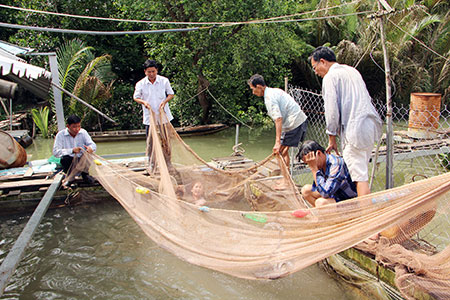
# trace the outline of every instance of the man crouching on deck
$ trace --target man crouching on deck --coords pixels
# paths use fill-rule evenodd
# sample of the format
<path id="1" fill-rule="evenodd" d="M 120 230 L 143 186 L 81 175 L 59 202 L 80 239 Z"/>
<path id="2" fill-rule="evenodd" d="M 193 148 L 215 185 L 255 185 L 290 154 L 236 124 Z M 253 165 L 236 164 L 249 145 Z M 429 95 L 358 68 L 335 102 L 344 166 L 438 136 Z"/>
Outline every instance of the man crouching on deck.
<path id="1" fill-rule="evenodd" d="M 312 205 L 316 207 L 334 203 L 356 197 L 357 195 L 356 186 L 351 177 L 347 167 L 342 157 L 339 157 L 332 154 L 326 154 L 325 149 L 315 141 L 308 140 L 303 143 L 299 150 L 298 157 L 302 159 L 309 167 L 314 177 L 314 183 L 305 185 L 301 188 L 301 193 L 306 200 Z"/>
<path id="2" fill-rule="evenodd" d="M 306 135 L 307 121 L 307 117 L 301 109 L 299 105 L 291 96 L 281 89 L 267 87 L 262 75 L 255 74 L 247 81 L 254 95 L 261 97 L 264 97 L 264 102 L 267 109 L 268 115 L 272 118 L 275 123 L 276 132 L 275 143 L 273 149 L 273 153 L 280 153 L 284 160 L 285 164 L 289 167 L 290 163 L 289 155 L 288 153 L 289 147 L 298 147 L 299 143 L 303 141 Z M 280 182 L 280 186 L 275 189 L 282 189 L 286 187 L 288 183 Z"/>
<path id="3" fill-rule="evenodd" d="M 81 128 L 81 120 L 77 115 L 72 115 L 67 118 L 66 128 L 58 132 L 55 139 L 53 150 L 53 155 L 56 157 L 61 158 L 61 165 L 63 166 L 63 170 L 67 175 L 75 156 L 80 157 L 82 156 L 82 149 L 89 153 L 93 153 L 96 149 L 96 145 L 86 130 Z M 96 180 L 86 172 L 82 172 L 81 175 L 85 183 L 93 184 Z M 71 182 L 66 182 L 67 186 Z"/>

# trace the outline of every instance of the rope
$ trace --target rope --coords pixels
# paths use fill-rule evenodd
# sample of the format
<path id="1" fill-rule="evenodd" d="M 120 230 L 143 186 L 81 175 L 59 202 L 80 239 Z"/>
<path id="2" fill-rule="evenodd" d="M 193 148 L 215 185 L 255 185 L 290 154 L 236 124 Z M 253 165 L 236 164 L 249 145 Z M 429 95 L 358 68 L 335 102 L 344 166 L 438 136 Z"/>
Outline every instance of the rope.
<path id="1" fill-rule="evenodd" d="M 29 30 L 49 32 L 66 33 L 76 34 L 97 35 L 126 35 L 149 34 L 158 33 L 177 32 L 181 32 L 192 31 L 201 29 L 205 29 L 207 27 L 200 28 L 196 27 L 192 28 L 166 29 L 158 30 L 129 31 L 94 31 L 82 30 L 64 29 L 43 27 L 22 25 L 13 24 L 0 22 L 0 27 L 3 27 L 17 29 L 25 29 Z"/>
<path id="2" fill-rule="evenodd" d="M 249 129 L 253 129 L 252 127 L 246 124 L 241 120 L 235 116 L 224 107 L 212 94 L 209 89 L 208 87 L 207 90 L 209 94 L 217 103 L 220 107 L 235 119 L 243 125 L 249 128 Z"/>
<path id="3" fill-rule="evenodd" d="M 205 91 L 208 87 L 206 87 L 195 95 L 184 101 L 179 102 L 180 105 L 186 103 L 191 100 L 193 99 Z M 180 110 L 180 123 L 184 123 L 183 119 L 183 115 L 182 111 L 184 110 Z"/>
<path id="4" fill-rule="evenodd" d="M 142 23 L 153 24 L 161 24 L 194 25 L 236 25 L 256 23 L 260 23 L 287 18 L 309 14 L 313 14 L 319 12 L 341 7 L 358 3 L 361 0 L 355 0 L 355 1 L 334 6 L 294 14 L 249 21 L 231 22 L 187 22 L 165 21 L 156 21 L 144 20 L 126 19 L 112 18 L 89 16 L 61 13 L 30 9 L 26 8 L 17 7 L 1 4 L 0 3 L 0 7 L 22 11 L 44 14 L 73 18 L 88 19 L 101 20 L 105 21 L 126 22 Z"/>
<path id="5" fill-rule="evenodd" d="M 207 87 L 205 88 L 199 92 L 195 95 L 184 101 L 180 102 L 179 103 L 179 104 L 183 104 L 186 103 L 196 97 L 202 93 L 209 88 Z"/>
<path id="6" fill-rule="evenodd" d="M 173 29 L 152 30 L 142 31 L 92 31 L 82 30 L 64 29 L 43 27 L 22 25 L 6 23 L 0 23 L 0 27 L 3 27 L 15 29 L 22 29 L 40 31 L 48 32 L 67 33 L 76 34 L 99 35 L 124 35 L 131 34 L 129 35 L 146 34 L 158 33 L 177 32 L 181 32 L 192 31 L 202 29 L 210 29 L 214 26 L 204 27 L 185 28 Z M 275 20 L 260 20 L 241 22 L 224 22 L 215 24 L 213 25 L 230 26 L 256 24 L 285 23 L 291 22 L 310 21 L 327 19 L 373 13 L 373 11 L 366 11 L 362 12 L 343 14 L 301 19 Z M 191 26 L 194 23 L 190 22 Z M 182 24 L 181 22 L 176 24 Z M 214 24 L 212 23 L 206 23 L 209 24 Z"/>

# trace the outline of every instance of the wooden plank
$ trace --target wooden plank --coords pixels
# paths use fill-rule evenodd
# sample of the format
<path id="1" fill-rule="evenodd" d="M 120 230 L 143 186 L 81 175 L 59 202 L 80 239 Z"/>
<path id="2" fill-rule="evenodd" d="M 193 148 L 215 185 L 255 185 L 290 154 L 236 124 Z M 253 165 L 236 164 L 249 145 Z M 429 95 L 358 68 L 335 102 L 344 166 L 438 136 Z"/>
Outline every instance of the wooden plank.
<path id="1" fill-rule="evenodd" d="M 32 177 L 33 173 L 34 172 L 32 168 L 30 166 L 30 169 L 29 167 L 23 176 L 25 178 L 27 178 Z"/>
<path id="2" fill-rule="evenodd" d="M 33 179 L 31 180 L 12 181 L 4 182 L 0 182 L 0 189 L 8 189 L 25 187 L 38 186 L 50 185 L 53 181 L 53 179 Z"/>
<path id="3" fill-rule="evenodd" d="M 12 190 L 8 192 L 8 197 L 11 196 L 17 196 L 21 194 L 21 190 Z"/>

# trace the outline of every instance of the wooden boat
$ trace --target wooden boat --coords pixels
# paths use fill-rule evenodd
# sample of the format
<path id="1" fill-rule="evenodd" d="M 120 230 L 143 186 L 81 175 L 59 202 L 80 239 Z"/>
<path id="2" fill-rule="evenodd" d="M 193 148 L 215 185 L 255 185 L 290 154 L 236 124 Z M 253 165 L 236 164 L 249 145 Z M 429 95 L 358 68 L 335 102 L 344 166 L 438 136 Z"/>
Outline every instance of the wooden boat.
<path id="1" fill-rule="evenodd" d="M 125 130 L 113 131 L 93 132 L 89 132 L 92 138 L 96 142 L 114 141 L 127 140 L 140 140 L 145 139 L 146 133 L 144 129 L 140 129 L 138 130 Z M 179 127 L 175 128 L 178 134 L 184 137 L 189 136 L 194 136 L 205 135 L 215 133 L 228 128 L 228 126 L 224 124 L 209 124 L 205 125 L 191 126 L 183 127 Z"/>
<path id="2" fill-rule="evenodd" d="M 14 130 L 10 131 L 5 131 L 14 138 L 23 148 L 27 148 L 29 146 L 33 143 L 33 139 L 32 138 L 29 134 L 27 130 Z"/>

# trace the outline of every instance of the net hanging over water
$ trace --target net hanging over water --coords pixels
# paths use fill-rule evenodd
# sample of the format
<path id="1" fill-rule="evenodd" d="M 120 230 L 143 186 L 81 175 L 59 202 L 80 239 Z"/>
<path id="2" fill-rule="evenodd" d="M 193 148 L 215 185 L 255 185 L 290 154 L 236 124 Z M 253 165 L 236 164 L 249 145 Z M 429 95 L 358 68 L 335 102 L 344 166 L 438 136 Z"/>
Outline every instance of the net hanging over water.
<path id="1" fill-rule="evenodd" d="M 155 119 L 152 114 L 148 145 L 148 170 L 144 173 L 135 172 L 108 161 L 94 154 L 84 154 L 74 173 L 87 168 L 109 193 L 116 198 L 148 236 L 159 245 L 182 259 L 194 264 L 246 279 L 275 279 L 289 275 L 321 260 L 361 243 L 378 232 L 384 231 L 382 241 L 365 249 L 376 253 L 382 262 L 396 266 L 398 270 L 397 285 L 405 297 L 413 297 L 418 290 L 439 295 L 438 299 L 450 298 L 450 251 L 447 227 L 447 237 L 440 246 L 433 249 L 432 253 L 420 253 L 403 245 L 414 243 L 413 237 L 418 231 L 444 224 L 449 216 L 450 177 L 449 173 L 396 188 L 317 208 L 310 208 L 302 198 L 280 156 L 271 155 L 247 169 L 233 171 L 220 169 L 204 161 L 183 142 L 169 122 Z M 276 190 L 280 180 L 284 180 L 288 185 L 284 190 Z"/>

